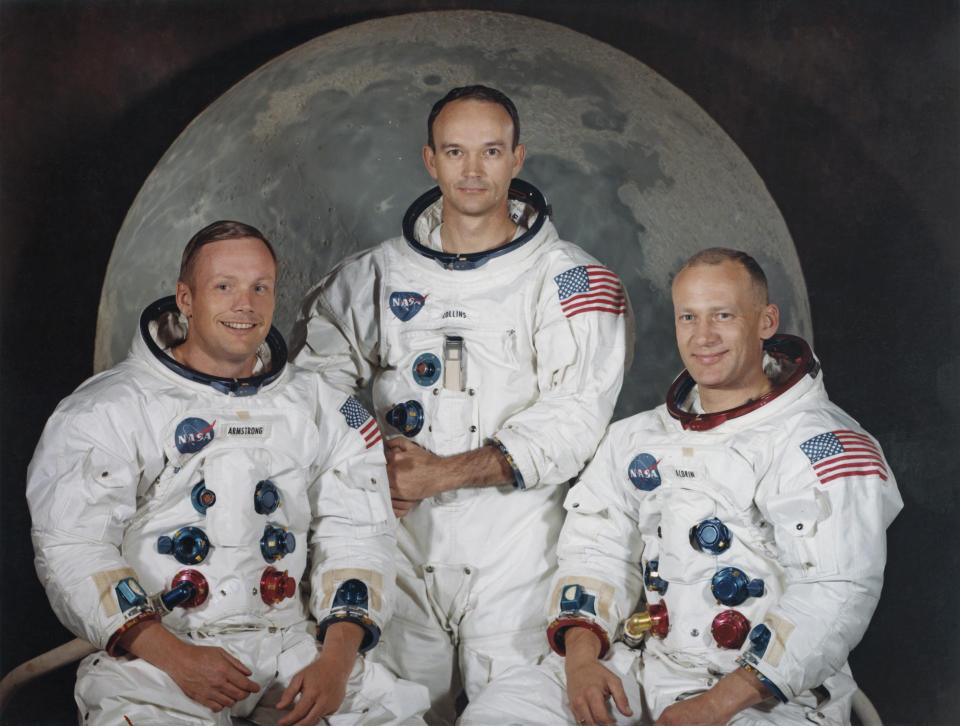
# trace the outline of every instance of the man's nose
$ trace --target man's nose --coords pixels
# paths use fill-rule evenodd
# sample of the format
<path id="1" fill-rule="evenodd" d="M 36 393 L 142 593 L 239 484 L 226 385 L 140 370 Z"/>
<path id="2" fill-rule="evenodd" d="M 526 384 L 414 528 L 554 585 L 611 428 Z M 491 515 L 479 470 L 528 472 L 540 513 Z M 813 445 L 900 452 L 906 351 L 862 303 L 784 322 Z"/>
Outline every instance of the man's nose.
<path id="1" fill-rule="evenodd" d="M 238 310 L 253 310 L 253 293 L 251 290 L 244 288 L 240 288 L 236 294 L 234 301 L 233 309 Z"/>
<path id="2" fill-rule="evenodd" d="M 695 325 L 695 338 L 698 343 L 703 344 L 710 344 L 716 340 L 716 332 L 712 324 L 709 320 L 698 320 Z"/>
<path id="3" fill-rule="evenodd" d="M 478 176 L 482 174 L 483 167 L 482 166 L 482 160 L 479 154 L 468 154 L 466 157 L 466 161 L 464 169 L 465 174 L 472 176 Z"/>

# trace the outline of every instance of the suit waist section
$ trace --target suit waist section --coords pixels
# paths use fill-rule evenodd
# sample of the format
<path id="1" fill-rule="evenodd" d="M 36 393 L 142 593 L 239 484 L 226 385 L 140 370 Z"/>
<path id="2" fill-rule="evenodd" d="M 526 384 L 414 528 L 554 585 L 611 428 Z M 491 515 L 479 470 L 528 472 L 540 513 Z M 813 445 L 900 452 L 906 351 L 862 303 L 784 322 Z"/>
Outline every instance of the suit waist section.
<path id="1" fill-rule="evenodd" d="M 518 490 L 512 484 L 495 487 L 462 488 L 421 502 L 399 523 L 398 539 L 401 549 L 415 563 L 455 564 L 487 569 L 509 568 L 521 561 L 554 559 L 555 544 L 564 518 L 562 503 L 567 487 L 563 486 Z"/>
<path id="2" fill-rule="evenodd" d="M 308 615 L 304 607 L 287 606 L 264 615 L 255 615 L 247 613 L 231 613 L 222 617 L 212 617 L 214 612 L 206 613 L 204 617 L 199 614 L 182 614 L 177 611 L 163 619 L 164 625 L 173 631 L 182 634 L 190 634 L 210 637 L 238 633 L 277 633 L 307 620 Z"/>

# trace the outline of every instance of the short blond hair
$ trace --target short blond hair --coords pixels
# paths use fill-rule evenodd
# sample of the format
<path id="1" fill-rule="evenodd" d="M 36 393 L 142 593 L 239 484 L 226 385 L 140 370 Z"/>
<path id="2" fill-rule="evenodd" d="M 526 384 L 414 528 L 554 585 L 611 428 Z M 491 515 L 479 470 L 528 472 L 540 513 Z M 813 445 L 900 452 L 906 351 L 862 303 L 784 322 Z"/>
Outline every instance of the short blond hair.
<path id="1" fill-rule="evenodd" d="M 744 268 L 748 274 L 762 304 L 765 305 L 769 302 L 767 278 L 762 268 L 753 257 L 743 251 L 719 247 L 713 247 L 698 252 L 689 258 L 678 271 L 677 275 L 687 269 L 703 265 L 717 265 L 728 261 L 738 264 Z"/>

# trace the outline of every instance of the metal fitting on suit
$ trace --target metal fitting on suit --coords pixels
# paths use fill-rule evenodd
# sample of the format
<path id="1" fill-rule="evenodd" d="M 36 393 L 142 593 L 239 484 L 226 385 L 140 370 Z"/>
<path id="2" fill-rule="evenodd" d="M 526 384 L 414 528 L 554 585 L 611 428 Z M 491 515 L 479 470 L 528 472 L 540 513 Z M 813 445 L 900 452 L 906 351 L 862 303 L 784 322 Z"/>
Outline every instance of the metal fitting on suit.
<path id="1" fill-rule="evenodd" d="M 159 554 L 172 554 L 177 561 L 183 564 L 195 564 L 203 561 L 209 552 L 210 544 L 208 537 L 202 529 L 190 526 L 176 531 L 170 536 L 159 536 L 157 544 Z"/>
<path id="2" fill-rule="evenodd" d="M 264 559 L 268 562 L 280 559 L 286 555 L 295 551 L 296 545 L 296 538 L 292 532 L 287 532 L 283 527 L 267 524 L 264 530 L 264 533 L 260 541 L 261 552 Z"/>
<path id="3" fill-rule="evenodd" d="M 415 400 L 410 400 L 404 403 L 397 404 L 386 413 L 385 417 L 388 423 L 406 436 L 412 437 L 419 433 L 423 427 L 424 417 L 423 406 Z"/>

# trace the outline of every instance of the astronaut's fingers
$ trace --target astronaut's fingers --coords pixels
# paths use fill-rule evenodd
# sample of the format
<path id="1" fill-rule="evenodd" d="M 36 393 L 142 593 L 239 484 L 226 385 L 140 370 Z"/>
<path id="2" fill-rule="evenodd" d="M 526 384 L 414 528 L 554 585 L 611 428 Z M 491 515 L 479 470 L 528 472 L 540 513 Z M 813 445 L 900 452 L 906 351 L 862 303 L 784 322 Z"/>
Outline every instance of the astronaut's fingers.
<path id="1" fill-rule="evenodd" d="M 215 712 L 219 712 L 225 708 L 229 708 L 239 700 L 228 695 L 220 691 L 212 690 L 206 697 L 197 699 L 201 703 L 207 706 Z"/>
<path id="2" fill-rule="evenodd" d="M 410 482 L 402 481 L 391 481 L 389 488 L 391 499 L 400 502 L 409 502 L 408 506 L 411 507 L 421 500 L 431 495 L 431 492 L 425 491 L 418 481 L 416 480 Z"/>
<path id="3" fill-rule="evenodd" d="M 587 694 L 587 699 L 589 706 L 589 712 L 587 722 L 589 725 L 594 723 L 598 726 L 606 726 L 614 722 L 609 719 L 609 715 L 606 698 L 601 694 L 595 691 L 593 691 Z"/>
<path id="4" fill-rule="evenodd" d="M 236 702 L 242 700 L 247 697 L 250 693 L 255 692 L 258 688 L 251 688 L 247 686 L 234 684 L 229 682 L 218 685 L 218 693 L 231 701 L 224 705 L 231 706 Z"/>
<path id="5" fill-rule="evenodd" d="M 224 657 L 230 663 L 245 676 L 252 675 L 252 671 L 247 668 L 244 663 L 225 650 L 221 650 Z M 251 681 L 247 681 L 254 684 L 255 690 L 259 690 L 259 686 Z"/>
<path id="6" fill-rule="evenodd" d="M 215 711 L 219 711 L 246 697 L 253 692 L 259 691 L 259 685 L 245 676 L 250 672 L 243 663 L 219 647 L 195 646 L 177 641 L 180 650 L 176 656 L 165 661 L 163 669 L 167 672 L 185 694 L 191 698 Z"/>
<path id="7" fill-rule="evenodd" d="M 219 712 L 225 708 L 229 708 L 247 695 L 238 689 L 224 687 L 223 685 L 217 686 L 211 684 L 201 692 L 189 694 L 191 698 L 215 712 Z"/>
<path id="8" fill-rule="evenodd" d="M 301 674 L 297 675 L 284 692 L 276 707 L 280 710 L 292 709 L 278 722 L 278 726 L 315 726 L 326 715 L 321 703 L 317 701 L 316 694 L 312 693 L 311 689 L 305 688 L 305 680 Z M 301 698 L 294 704 L 294 700 L 299 693 Z"/>
<path id="9" fill-rule="evenodd" d="M 219 713 L 223 708 L 228 707 L 233 704 L 226 703 L 226 699 L 224 703 L 222 703 L 211 697 L 191 696 L 196 702 L 208 708 L 215 713 Z"/>
<path id="10" fill-rule="evenodd" d="M 324 716 L 330 715 L 333 711 L 328 710 L 321 702 L 308 699 L 302 697 L 293 710 L 278 722 L 278 726 L 316 726 Z"/>
<path id="11" fill-rule="evenodd" d="M 621 681 L 616 676 L 611 673 L 611 677 L 608 683 L 609 688 L 615 704 L 620 713 L 626 716 L 632 716 L 633 713 L 631 708 Z"/>
<path id="12" fill-rule="evenodd" d="M 293 703 L 296 696 L 299 692 L 302 686 L 303 678 L 303 673 L 301 672 L 296 674 L 284 691 L 279 700 L 274 707 L 279 710 L 286 710 Z"/>
<path id="13" fill-rule="evenodd" d="M 406 451 L 418 446 L 403 436 L 399 436 L 391 439 L 385 440 L 384 445 L 387 452 L 392 453 L 396 451 Z"/>
<path id="14" fill-rule="evenodd" d="M 315 726 L 324 717 L 335 713 L 344 700 L 347 674 L 343 674 L 343 681 L 321 668 L 317 668 L 320 661 L 315 661 L 312 665 L 297 675 L 290 684 L 277 704 L 277 709 L 291 710 L 278 722 L 278 726 Z M 300 697 L 294 705 L 293 700 L 298 692 Z"/>
<path id="15" fill-rule="evenodd" d="M 410 512 L 415 507 L 418 502 L 417 500 L 411 500 L 396 498 L 392 498 L 391 502 L 394 513 L 397 518 L 401 518 Z"/>
<path id="16" fill-rule="evenodd" d="M 241 700 L 247 697 L 251 693 L 258 692 L 260 689 L 259 685 L 245 676 L 244 673 L 238 670 L 227 671 L 221 687 L 221 690 L 237 700 Z"/>
<path id="17" fill-rule="evenodd" d="M 224 708 L 228 708 L 247 697 L 251 691 L 234 685 L 228 682 L 210 683 L 200 693 L 190 694 L 193 699 L 217 712 Z"/>
<path id="18" fill-rule="evenodd" d="M 571 702 L 571 708 L 579 724 L 583 726 L 605 726 L 614 722 L 609 717 L 606 699 L 601 689 L 591 688 L 584 691 L 576 700 Z"/>

